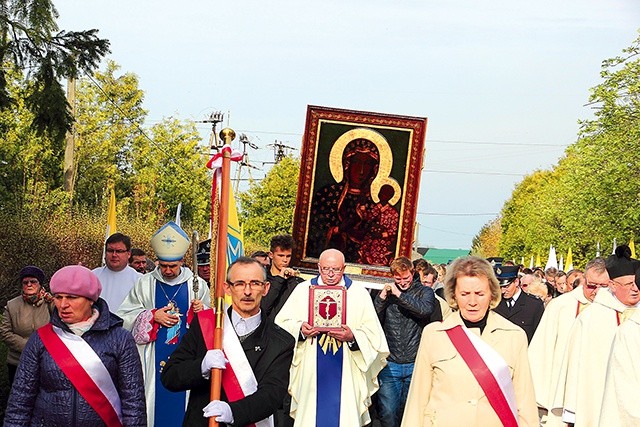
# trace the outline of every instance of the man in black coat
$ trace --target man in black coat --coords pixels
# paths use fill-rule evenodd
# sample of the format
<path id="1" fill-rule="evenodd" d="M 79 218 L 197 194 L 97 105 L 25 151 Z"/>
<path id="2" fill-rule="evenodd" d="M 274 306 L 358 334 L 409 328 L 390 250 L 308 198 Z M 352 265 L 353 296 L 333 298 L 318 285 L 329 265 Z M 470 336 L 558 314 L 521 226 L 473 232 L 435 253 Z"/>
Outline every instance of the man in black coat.
<path id="1" fill-rule="evenodd" d="M 242 426 L 268 418 L 280 408 L 287 391 L 294 341 L 290 335 L 271 322 L 267 322 L 265 314 L 260 310 L 261 299 L 269 290 L 264 268 L 254 259 L 242 257 L 229 266 L 224 291 L 232 297 L 232 305 L 226 313 L 231 324 L 227 328 L 225 336 L 232 330 L 236 334 L 257 383 L 257 390 L 246 393 L 244 397 L 229 403 L 223 388 L 221 400 L 210 401 L 210 373 L 212 368 L 228 368 L 236 359 L 227 350 L 228 363 L 221 350 L 209 350 L 202 331 L 213 330 L 211 313 L 197 314 L 188 331 L 163 369 L 160 379 L 166 388 L 173 391 L 192 390 L 182 426 L 208 426 L 208 417 L 214 416 L 221 425 L 231 424 Z"/>
<path id="2" fill-rule="evenodd" d="M 544 305 L 541 299 L 522 291 L 518 274 L 519 266 L 497 266 L 493 269 L 500 284 L 502 295 L 502 301 L 492 310 L 523 329 L 527 336 L 528 342 L 530 342 L 541 319 L 544 309 Z"/>

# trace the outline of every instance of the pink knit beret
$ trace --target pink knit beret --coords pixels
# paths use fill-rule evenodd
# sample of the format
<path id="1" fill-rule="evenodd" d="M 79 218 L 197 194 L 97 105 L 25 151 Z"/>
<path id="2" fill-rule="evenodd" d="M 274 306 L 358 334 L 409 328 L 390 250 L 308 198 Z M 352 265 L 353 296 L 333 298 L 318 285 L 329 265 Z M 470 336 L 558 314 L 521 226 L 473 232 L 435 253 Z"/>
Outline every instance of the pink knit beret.
<path id="1" fill-rule="evenodd" d="M 100 281 L 94 273 L 86 267 L 79 265 L 70 265 L 62 268 L 55 273 L 51 278 L 50 283 L 50 287 L 52 294 L 62 293 L 85 297 L 93 301 L 97 300 L 101 293 L 102 287 Z"/>

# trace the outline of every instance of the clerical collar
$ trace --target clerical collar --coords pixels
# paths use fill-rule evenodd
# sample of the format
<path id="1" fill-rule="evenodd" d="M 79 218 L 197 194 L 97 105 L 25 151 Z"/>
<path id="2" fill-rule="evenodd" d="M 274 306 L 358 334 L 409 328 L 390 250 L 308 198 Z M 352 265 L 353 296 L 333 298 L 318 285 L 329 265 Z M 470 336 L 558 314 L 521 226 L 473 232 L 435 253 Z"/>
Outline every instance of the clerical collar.
<path id="1" fill-rule="evenodd" d="M 473 328 L 479 328 L 480 330 L 481 335 L 486 325 L 489 312 L 489 310 L 488 309 L 485 315 L 481 320 L 474 322 L 469 321 L 465 319 L 465 318 L 461 316 L 461 318 L 465 326 L 470 329 Z"/>
<path id="2" fill-rule="evenodd" d="M 243 337 L 248 335 L 255 331 L 260 325 L 261 321 L 261 310 L 258 311 L 258 313 L 250 317 L 246 318 L 241 317 L 236 311 L 232 309 L 231 312 L 231 321 L 236 332 L 239 337 Z"/>

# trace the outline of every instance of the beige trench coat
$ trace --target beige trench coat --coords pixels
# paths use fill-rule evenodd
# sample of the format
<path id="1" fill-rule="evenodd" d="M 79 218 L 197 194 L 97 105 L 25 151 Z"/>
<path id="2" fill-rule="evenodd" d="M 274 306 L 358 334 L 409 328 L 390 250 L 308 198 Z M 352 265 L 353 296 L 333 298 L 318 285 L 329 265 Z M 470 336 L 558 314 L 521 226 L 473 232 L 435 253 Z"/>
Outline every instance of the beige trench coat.
<path id="1" fill-rule="evenodd" d="M 433 426 L 444 427 L 453 426 L 481 427 L 503 426 L 472 373 L 449 339 L 445 331 L 457 325 L 463 325 L 459 312 L 455 312 L 441 323 L 433 323 L 425 327 L 418 352 L 402 423 L 403 427 Z M 486 326 L 481 336 L 478 329 L 470 330 L 477 334 L 503 357 L 511 372 L 516 396 L 519 427 L 538 426 L 537 410 L 527 354 L 527 339 L 523 330 L 494 312 L 489 312 Z"/>

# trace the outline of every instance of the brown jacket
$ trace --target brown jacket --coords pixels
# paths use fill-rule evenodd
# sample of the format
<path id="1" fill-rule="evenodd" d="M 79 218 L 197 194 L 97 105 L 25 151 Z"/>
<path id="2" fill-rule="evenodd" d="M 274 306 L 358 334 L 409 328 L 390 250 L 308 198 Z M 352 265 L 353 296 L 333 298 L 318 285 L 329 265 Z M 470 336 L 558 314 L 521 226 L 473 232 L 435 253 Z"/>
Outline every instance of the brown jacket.
<path id="1" fill-rule="evenodd" d="M 46 302 L 39 306 L 34 306 L 24 301 L 21 295 L 7 302 L 2 319 L 0 323 L 0 338 L 8 346 L 7 364 L 17 366 L 22 352 L 30 335 L 39 328 L 49 322 L 51 308 Z"/>

